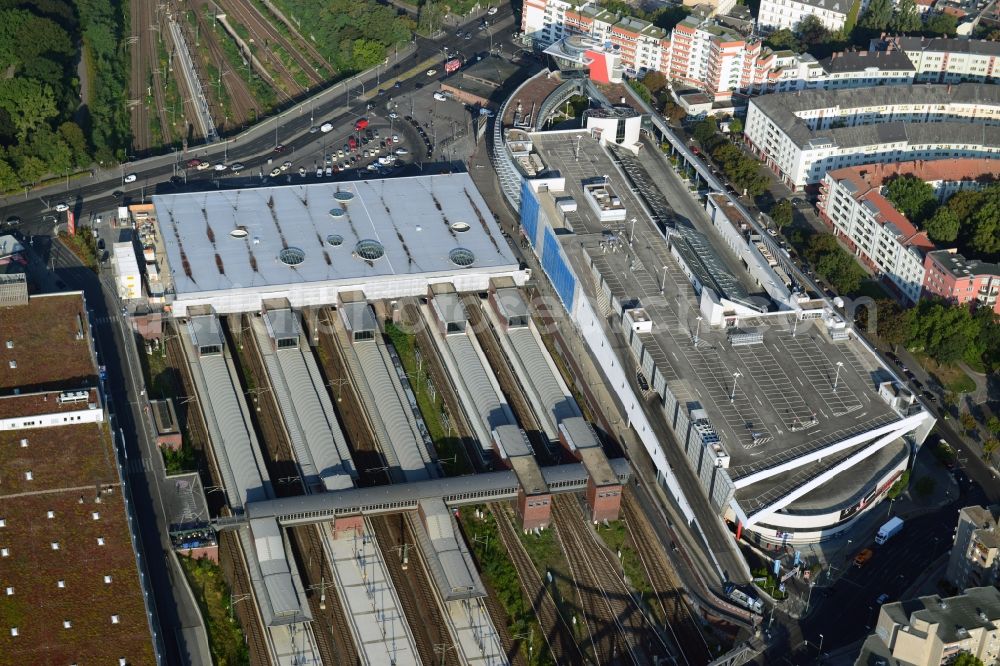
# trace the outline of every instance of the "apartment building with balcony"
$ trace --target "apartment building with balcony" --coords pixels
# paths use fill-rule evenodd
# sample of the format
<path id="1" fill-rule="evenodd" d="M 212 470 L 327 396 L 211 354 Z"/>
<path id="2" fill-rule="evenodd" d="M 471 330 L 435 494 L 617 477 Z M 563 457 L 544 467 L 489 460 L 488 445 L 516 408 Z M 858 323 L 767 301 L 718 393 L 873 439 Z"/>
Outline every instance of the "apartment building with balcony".
<path id="1" fill-rule="evenodd" d="M 821 218 L 835 234 L 845 240 L 852 251 L 879 276 L 887 279 L 908 302 L 913 303 L 920 298 L 924 277 L 924 254 L 936 248 L 925 232 L 918 229 L 885 198 L 882 192 L 884 180 L 872 167 L 850 167 L 828 172 L 823 180 L 818 207 Z"/>
<path id="2" fill-rule="evenodd" d="M 1000 565 L 1000 504 L 988 507 L 976 506 L 966 507 L 960 510 L 952 549 L 950 555 L 946 576 L 948 581 L 958 589 L 997 584 Z"/>
<path id="3" fill-rule="evenodd" d="M 927 254 L 924 267 L 925 271 L 923 288 L 924 294 L 938 297 L 959 304 L 971 304 L 988 307 L 1000 315 L 1000 264 L 991 263 L 973 259 L 967 259 L 954 249 L 934 251 Z"/>
<path id="4" fill-rule="evenodd" d="M 829 171 L 855 165 L 967 157 L 997 159 L 1000 155 L 1000 86 L 969 83 L 954 85 L 887 86 L 824 91 L 804 91 L 760 96 L 750 99 L 744 137 L 751 150 L 791 188 L 797 190 L 817 185 Z"/>
<path id="5" fill-rule="evenodd" d="M 921 83 L 996 82 L 1000 77 L 1000 42 L 962 38 L 933 38 L 902 36 L 885 36 L 871 42 L 871 50 L 904 52 L 914 67 L 915 81 Z"/>
<path id="6" fill-rule="evenodd" d="M 757 26 L 760 31 L 769 32 L 785 29 L 795 30 L 799 23 L 808 16 L 816 16 L 828 30 L 835 32 L 841 30 L 845 24 L 854 2 L 861 2 L 861 12 L 868 4 L 866 0 L 762 0 L 758 12 Z"/>
<path id="7" fill-rule="evenodd" d="M 884 195 L 884 189 L 888 182 L 899 176 L 912 176 L 930 184 L 941 202 L 961 189 L 976 189 L 992 181 L 998 165 L 995 161 L 975 159 L 946 159 L 848 167 L 828 172 L 822 181 L 817 208 L 821 218 L 832 231 L 843 239 L 862 261 L 895 288 L 906 302 L 913 303 L 920 299 L 925 287 L 927 255 L 938 249 L 925 233 L 908 220 Z"/>

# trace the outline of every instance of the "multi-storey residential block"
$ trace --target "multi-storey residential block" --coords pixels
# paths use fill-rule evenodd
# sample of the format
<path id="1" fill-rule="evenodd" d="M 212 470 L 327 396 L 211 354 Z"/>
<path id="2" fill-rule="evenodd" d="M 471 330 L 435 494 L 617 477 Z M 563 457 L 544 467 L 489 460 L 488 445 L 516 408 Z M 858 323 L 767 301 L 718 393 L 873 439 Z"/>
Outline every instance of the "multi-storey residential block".
<path id="1" fill-rule="evenodd" d="M 947 580 L 958 589 L 996 584 L 1000 567 L 1000 506 L 983 507 L 979 506 L 969 506 L 960 510 L 956 531 L 947 569 Z"/>
<path id="2" fill-rule="evenodd" d="M 854 3 L 859 1 L 862 10 L 868 4 L 863 0 L 762 0 L 758 12 L 758 29 L 765 31 L 774 31 L 786 28 L 794 30 L 802 20 L 808 16 L 816 16 L 828 30 L 836 32 L 843 28 Z"/>
<path id="3" fill-rule="evenodd" d="M 825 174 L 821 187 L 818 208 L 821 217 L 828 226 L 848 243 L 862 261 L 890 282 L 908 302 L 917 302 L 925 285 L 925 257 L 937 249 L 926 234 L 909 221 L 883 194 L 884 185 L 898 176 L 913 176 L 933 186 L 938 197 L 943 200 L 958 190 L 976 188 L 991 179 L 998 166 L 992 160 L 973 159 L 945 159 L 930 161 L 915 161 L 891 164 L 876 164 L 838 169 Z"/>
<path id="4" fill-rule="evenodd" d="M 882 605 L 880 610 L 875 633 L 866 640 L 856 664 L 888 663 L 918 666 L 937 666 L 948 663 L 960 653 L 966 652 L 988 665 L 996 665 L 1000 643 L 1000 590 L 994 587 L 978 587 L 968 589 L 962 594 L 946 598 L 934 595 Z"/>
<path id="5" fill-rule="evenodd" d="M 897 50 L 905 53 L 913 65 L 917 82 L 954 83 L 966 81 L 983 82 L 993 82 L 1000 78 L 1000 42 L 970 39 L 950 38 L 932 38 L 897 36 L 885 36 L 880 40 L 873 40 L 871 48 L 886 51 Z"/>
<path id="6" fill-rule="evenodd" d="M 942 298 L 959 304 L 972 303 L 990 308 L 1000 315 L 1000 265 L 972 259 L 967 259 L 953 249 L 932 252 L 927 255 L 925 262 L 924 293 Z"/>
<path id="7" fill-rule="evenodd" d="M 971 84 L 880 87 L 826 91 L 808 91 L 760 96 L 750 100 L 744 137 L 751 148 L 790 188 L 798 189 L 818 183 L 827 171 L 854 165 L 959 157 L 998 157 L 1000 151 L 1000 86 Z"/>
<path id="8" fill-rule="evenodd" d="M 881 193 L 881 180 L 867 167 L 851 167 L 826 173 L 820 197 L 819 209 L 821 217 L 834 232 L 845 240 L 858 257 L 878 273 L 887 277 L 907 300 L 914 303 L 919 299 L 923 281 L 924 253 L 935 248 L 926 233 L 917 229 Z"/>
<path id="9" fill-rule="evenodd" d="M 829 90 L 886 85 L 903 85 L 913 83 L 916 70 L 906 53 L 896 50 L 874 50 L 870 51 L 835 53 L 819 62 L 823 72 L 820 87 Z"/>

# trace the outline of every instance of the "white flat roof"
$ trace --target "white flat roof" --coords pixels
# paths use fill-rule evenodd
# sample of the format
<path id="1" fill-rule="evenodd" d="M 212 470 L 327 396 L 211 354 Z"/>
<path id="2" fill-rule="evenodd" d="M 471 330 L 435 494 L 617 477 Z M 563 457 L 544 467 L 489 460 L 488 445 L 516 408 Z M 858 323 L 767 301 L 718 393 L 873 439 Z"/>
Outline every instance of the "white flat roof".
<path id="1" fill-rule="evenodd" d="M 468 273 L 493 273 L 517 270 L 517 264 L 487 205 L 467 173 L 401 178 L 323 183 L 153 196 L 154 204 L 178 300 L 189 300 L 233 290 L 291 289 L 306 283 L 330 283 L 331 287 L 418 275 L 430 277 Z M 368 258 L 359 254 L 374 250 Z M 384 254 L 376 258 L 380 246 Z"/>

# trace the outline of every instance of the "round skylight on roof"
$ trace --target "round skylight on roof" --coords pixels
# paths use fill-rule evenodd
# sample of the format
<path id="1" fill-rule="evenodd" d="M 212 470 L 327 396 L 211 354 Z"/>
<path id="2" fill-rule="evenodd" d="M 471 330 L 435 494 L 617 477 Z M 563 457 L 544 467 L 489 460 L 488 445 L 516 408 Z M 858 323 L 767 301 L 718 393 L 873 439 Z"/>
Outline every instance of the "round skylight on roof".
<path id="1" fill-rule="evenodd" d="M 372 239 L 362 239 L 355 245 L 355 254 L 362 258 L 369 261 L 376 260 L 384 256 L 384 247 L 379 241 Z"/>
<path id="2" fill-rule="evenodd" d="M 474 263 L 475 259 L 474 253 L 470 250 L 466 248 L 459 247 L 452 249 L 449 253 L 449 257 L 452 262 L 458 266 L 462 267 L 466 267 L 470 266 Z"/>
<path id="3" fill-rule="evenodd" d="M 339 202 L 346 203 L 353 200 L 355 195 L 351 192 L 343 191 L 339 191 L 334 194 L 334 199 Z"/>
<path id="4" fill-rule="evenodd" d="M 287 266 L 296 266 L 304 262 L 305 258 L 305 253 L 301 248 L 293 247 L 284 248 L 279 254 L 278 259 Z"/>
<path id="5" fill-rule="evenodd" d="M 230 233 L 231 237 L 238 239 L 244 239 L 249 235 L 246 229 L 242 227 L 238 227 L 233 229 Z"/>
<path id="6" fill-rule="evenodd" d="M 470 230 L 470 225 L 465 222 L 455 222 L 450 225 L 452 230 L 456 232 L 466 232 Z"/>
<path id="7" fill-rule="evenodd" d="M 338 218 L 342 217 L 346 215 L 346 209 L 338 207 L 334 207 L 329 210 L 330 216 L 334 218 Z"/>
<path id="8" fill-rule="evenodd" d="M 332 246 L 336 247 L 342 245 L 344 241 L 343 235 L 335 234 L 331 234 L 326 237 L 327 243 Z"/>

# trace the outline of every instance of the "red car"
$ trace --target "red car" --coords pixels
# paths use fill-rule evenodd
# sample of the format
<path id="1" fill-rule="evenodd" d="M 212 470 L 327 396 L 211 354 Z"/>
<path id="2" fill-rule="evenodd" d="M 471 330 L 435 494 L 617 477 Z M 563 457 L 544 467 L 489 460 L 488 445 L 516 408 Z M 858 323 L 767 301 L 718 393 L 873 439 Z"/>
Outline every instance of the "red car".
<path id="1" fill-rule="evenodd" d="M 196 159 L 191 159 L 187 161 L 186 166 L 190 168 L 194 168 L 198 166 L 201 162 L 200 160 Z"/>
<path id="2" fill-rule="evenodd" d="M 365 129 L 369 126 L 369 121 L 365 118 L 361 118 L 357 120 L 354 127 L 355 131 L 360 131 Z"/>
<path id="3" fill-rule="evenodd" d="M 279 153 L 280 153 L 284 152 L 285 148 L 286 147 L 282 144 L 277 144 L 274 149 L 274 152 Z"/>

